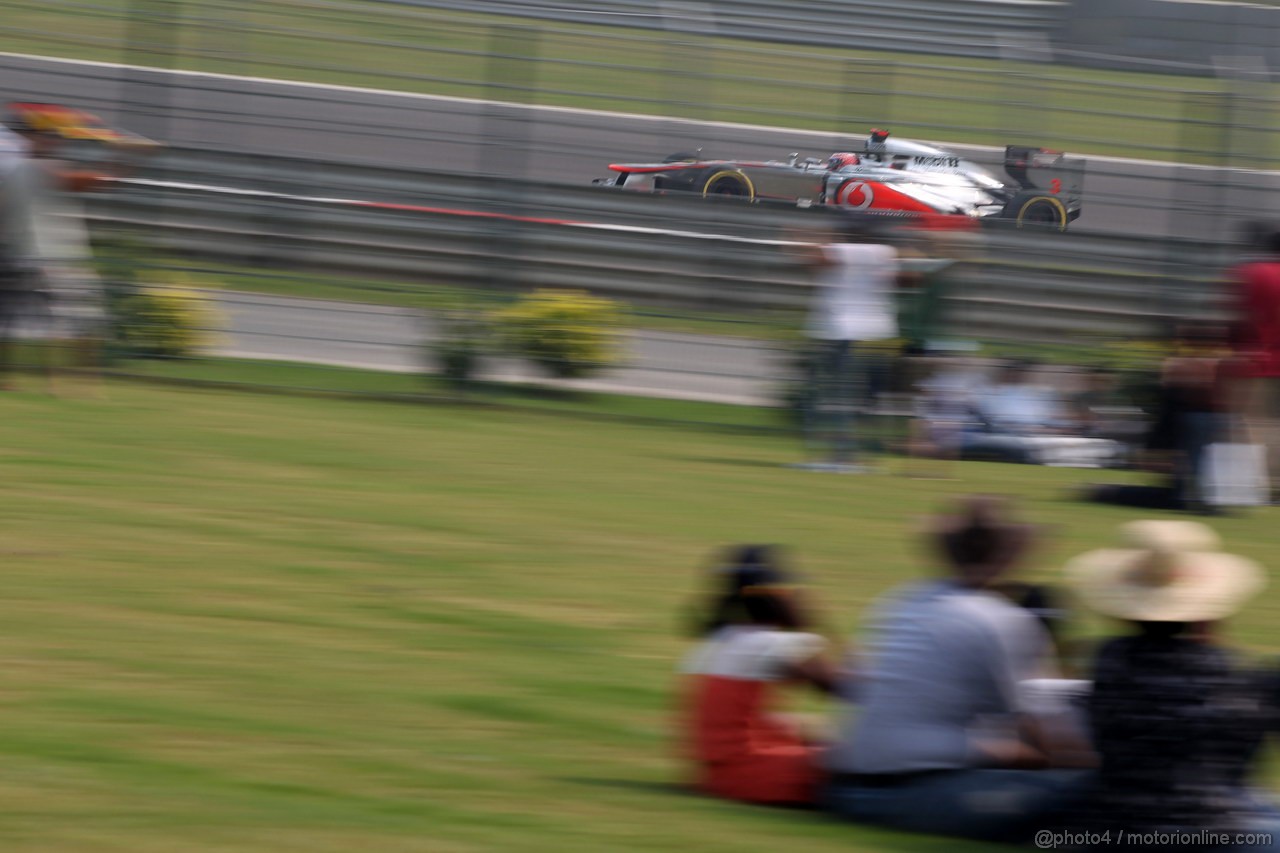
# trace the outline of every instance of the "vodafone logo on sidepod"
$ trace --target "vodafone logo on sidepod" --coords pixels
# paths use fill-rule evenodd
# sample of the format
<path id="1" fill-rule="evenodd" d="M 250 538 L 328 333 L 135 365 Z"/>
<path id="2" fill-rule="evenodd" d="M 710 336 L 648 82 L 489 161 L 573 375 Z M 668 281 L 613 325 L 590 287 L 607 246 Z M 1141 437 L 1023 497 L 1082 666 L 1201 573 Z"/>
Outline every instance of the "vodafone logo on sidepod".
<path id="1" fill-rule="evenodd" d="M 850 181 L 841 186 L 837 194 L 837 204 L 857 210 L 864 210 L 869 208 L 874 200 L 874 193 L 872 185 L 864 181 Z"/>

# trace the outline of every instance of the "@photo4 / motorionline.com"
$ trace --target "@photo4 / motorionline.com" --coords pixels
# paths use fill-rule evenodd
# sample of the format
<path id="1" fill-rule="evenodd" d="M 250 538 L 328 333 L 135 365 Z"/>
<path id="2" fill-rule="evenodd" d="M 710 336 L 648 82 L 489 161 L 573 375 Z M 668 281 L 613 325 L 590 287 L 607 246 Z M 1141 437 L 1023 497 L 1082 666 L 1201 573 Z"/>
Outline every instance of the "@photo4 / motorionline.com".
<path id="1" fill-rule="evenodd" d="M 1217 847 L 1229 848 L 1242 845 L 1266 847 L 1272 844 L 1272 834 L 1264 832 L 1219 832 L 1209 831 L 1183 832 L 1133 832 L 1122 830 L 1110 830 L 1098 832 L 1067 832 L 1042 830 L 1035 834 L 1035 847 L 1042 849 L 1069 849 L 1107 846 L 1212 848 Z"/>

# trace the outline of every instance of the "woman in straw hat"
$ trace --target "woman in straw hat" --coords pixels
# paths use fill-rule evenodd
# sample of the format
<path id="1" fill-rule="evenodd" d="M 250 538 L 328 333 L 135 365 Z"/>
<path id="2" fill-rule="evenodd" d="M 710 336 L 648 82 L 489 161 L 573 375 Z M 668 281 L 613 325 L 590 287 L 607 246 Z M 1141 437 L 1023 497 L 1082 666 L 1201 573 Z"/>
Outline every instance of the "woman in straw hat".
<path id="1" fill-rule="evenodd" d="M 1248 559 L 1221 552 L 1218 537 L 1207 525 L 1187 521 L 1138 521 L 1122 527 L 1128 547 L 1091 551 L 1072 560 L 1065 570 L 1083 602 L 1098 613 L 1131 623 L 1134 633 L 1105 642 L 1097 654 L 1088 716 L 1101 763 L 1097 806 L 1088 810 L 1086 821 L 1099 832 L 1124 833 L 1133 849 L 1168 847 L 1174 834 L 1188 834 L 1179 845 L 1188 850 L 1280 850 L 1280 821 L 1275 813 L 1260 809 L 1248 788 L 1248 773 L 1257 749 L 1273 720 L 1273 703 L 1260 675 L 1243 667 L 1232 652 L 1217 641 L 1213 626 L 1234 613 L 1265 584 L 1262 570 Z M 1275 832 L 1258 844 L 1241 844 L 1232 832 Z"/>
<path id="2" fill-rule="evenodd" d="M 1059 746 L 1044 737 L 1024 699 L 1023 683 L 1052 674 L 1050 638 L 1037 617 L 994 591 L 1021 563 L 1034 539 L 1034 528 L 1009 519 L 1003 505 L 991 498 L 973 497 L 936 523 L 929 536 L 946 569 L 943 577 L 909 585 L 878 606 L 869 666 L 865 667 L 856 694 L 857 707 L 844 720 L 840 738 L 825 757 L 832 775 L 826 802 L 840 817 L 902 829 L 989 840 L 1026 840 L 1069 807 L 1086 786 L 1086 771 L 1062 768 L 1067 762 Z"/>

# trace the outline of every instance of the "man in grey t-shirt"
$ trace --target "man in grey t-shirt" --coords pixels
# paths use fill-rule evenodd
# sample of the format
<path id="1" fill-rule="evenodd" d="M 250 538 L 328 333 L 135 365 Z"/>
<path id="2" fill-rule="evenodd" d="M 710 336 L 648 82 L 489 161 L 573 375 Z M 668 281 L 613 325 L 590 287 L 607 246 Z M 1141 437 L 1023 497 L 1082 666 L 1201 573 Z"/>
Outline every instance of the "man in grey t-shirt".
<path id="1" fill-rule="evenodd" d="M 1079 771 L 1044 769 L 1058 758 L 1021 708 L 1018 684 L 1049 674 L 1051 642 L 1035 616 L 988 589 L 1017 565 L 1030 540 L 1030 528 L 1000 520 L 994 502 L 972 498 L 957 517 L 950 519 L 936 537 L 952 576 L 907 586 L 876 609 L 868 669 L 858 674 L 850 692 L 858 705 L 848 711 L 825 763 L 832 776 L 827 805 L 844 817 L 903 829 L 992 840 L 1017 840 L 1045 826 L 1084 783 Z"/>
<path id="2" fill-rule="evenodd" d="M 907 587 L 879 608 L 872 620 L 871 666 L 860 680 L 859 706 L 848 712 L 843 737 L 829 753 L 827 765 L 838 773 L 895 774 L 968 767 L 989 763 L 1018 735 L 1018 683 L 1042 676 L 1050 645 L 1046 632 L 1031 613 L 990 592 L 968 588 L 953 580 L 934 580 Z"/>

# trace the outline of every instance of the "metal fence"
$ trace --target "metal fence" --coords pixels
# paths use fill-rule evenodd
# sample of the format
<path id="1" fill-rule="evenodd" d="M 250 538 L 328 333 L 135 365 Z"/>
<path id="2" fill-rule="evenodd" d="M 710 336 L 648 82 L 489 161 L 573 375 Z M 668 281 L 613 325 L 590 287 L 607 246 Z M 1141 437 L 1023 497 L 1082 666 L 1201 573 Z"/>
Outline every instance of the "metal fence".
<path id="1" fill-rule="evenodd" d="M 516 183 L 504 178 L 336 164 L 302 158 L 170 149 L 147 171 L 93 201 L 92 216 L 102 229 L 127 227 L 163 256 L 213 258 L 250 267 L 340 273 L 356 279 L 518 291 L 540 286 L 584 288 L 638 305 L 742 317 L 765 312 L 798 314 L 810 302 L 810 280 L 778 240 L 824 227 L 818 211 L 750 206 L 731 200 L 639 195 L 622 190 L 543 183 Z M 1232 252 L 1216 241 L 1147 239 L 1092 233 L 1053 233 L 990 229 L 962 248 L 946 284 L 947 335 L 1025 342 L 1153 335 L 1168 321 L 1214 309 L 1215 281 Z M 929 245 L 924 252 L 951 252 Z"/>
<path id="2" fill-rule="evenodd" d="M 382 168 L 339 167 L 321 161 L 169 149 L 149 177 L 135 177 L 92 201 L 91 217 L 102 237 L 130 233 L 144 264 L 197 270 L 216 260 L 226 287 L 251 289 L 271 277 L 270 288 L 311 298 L 222 296 L 237 325 L 219 330 L 237 340 L 227 354 L 404 372 L 421 368 L 421 344 L 440 332 L 428 322 L 441 291 L 469 292 L 483 300 L 542 287 L 581 288 L 620 300 L 645 318 L 635 340 L 635 360 L 599 386 L 717 401 L 764 402 L 785 373 L 775 340 L 798 329 L 813 283 L 777 237 L 813 230 L 822 221 L 814 210 L 746 206 L 731 200 L 681 199 L 551 183 L 514 185 L 494 178 Z M 943 304 L 930 329 L 909 329 L 918 336 L 1079 348 L 1084 343 L 1159 336 L 1171 321 L 1220 311 L 1216 282 L 1232 255 L 1218 242 L 1149 240 L 1084 233 L 1039 233 L 992 229 L 960 248 L 954 264 L 928 285 Z M 497 197 L 526 199 L 519 214 L 489 204 Z M 662 333 L 663 327 L 698 322 L 698 334 Z M 494 374 L 508 379 L 521 374 L 506 360 Z M 324 195 L 317 195 L 316 175 L 324 174 Z M 398 310 L 357 303 L 392 302 Z M 317 293 L 348 302 L 314 300 Z"/>
<path id="3" fill-rule="evenodd" d="M 601 191 L 588 186 L 610 160 L 651 159 L 696 146 L 713 155 L 763 158 L 844 148 L 870 125 L 890 125 L 899 133 L 954 143 L 977 159 L 992 158 L 991 145 L 1026 141 L 1089 155 L 1085 213 L 1073 233 L 1034 240 L 992 232 L 983 257 L 953 270 L 949 297 L 953 335 L 1069 343 L 1072 336 L 1133 337 L 1200 306 L 1224 256 L 1219 244 L 1239 220 L 1275 208 L 1275 125 L 1268 82 L 1111 74 L 1083 77 L 1024 44 L 992 61 L 778 47 L 714 34 L 687 23 L 663 31 L 530 20 L 396 5 L 305 0 L 180 2 L 170 0 L 12 0 L 0 25 L 1 67 L 14 95 L 80 105 L 172 145 L 128 190 L 99 198 L 93 213 L 101 222 L 130 225 L 154 245 L 255 270 L 246 282 L 316 270 L 408 288 L 579 284 L 661 310 L 677 309 L 723 331 L 784 311 L 792 321 L 807 298 L 804 280 L 768 240 L 811 221 L 806 214 Z M 675 389 L 713 399 L 758 399 L 777 379 L 769 346 L 697 340 L 698 352 L 641 339 L 646 379 L 622 384 L 650 388 L 714 363 L 710 372 L 747 385 Z M 359 367 L 369 361 L 342 348 L 385 347 L 373 331 L 350 338 L 296 318 L 289 327 L 257 330 L 234 351 L 288 359 L 292 342 L 310 338 L 340 354 L 307 358 Z M 376 309 L 331 305 L 325 317 L 370 318 Z M 268 301 L 244 296 L 233 313 L 254 325 L 246 306 L 269 314 Z M 327 203 L 340 198 L 410 205 L 413 211 Z M 405 358 L 421 360 L 417 346 L 384 329 Z M 530 219 L 579 220 L 612 227 L 604 231 Z"/>
<path id="4" fill-rule="evenodd" d="M 405 5 L 538 18 L 567 23 L 597 23 L 676 32 L 692 32 L 757 41 L 988 58 L 999 58 L 1012 41 L 1042 41 L 1056 28 L 1063 4 L 1038 0 L 796 0 L 782 4 L 776 0 L 703 0 L 699 2 L 665 2 L 661 0 L 606 0 L 589 4 L 546 0 L 388 0 Z"/>
<path id="5" fill-rule="evenodd" d="M 709 31 L 691 6 L 666 5 L 672 24 L 664 30 L 529 19 L 394 4 L 307 0 L 181 2 L 168 0 L 11 0 L 0 23 L 0 47 L 14 51 L 227 75 L 237 79 L 145 74 L 133 69 L 38 65 L 8 56 L 2 62 L 11 92 L 83 103 L 178 144 L 206 142 L 433 166 L 446 159 L 471 172 L 483 164 L 460 148 L 483 146 L 484 159 L 516 174 L 544 171 L 535 153 L 551 149 L 594 158 L 612 155 L 595 131 L 575 132 L 575 119 L 548 111 L 510 115 L 477 107 L 459 119 L 460 103 L 345 92 L 294 88 L 285 96 L 245 77 L 281 79 L 549 107 L 581 108 L 660 116 L 672 122 L 644 140 L 647 153 L 661 155 L 674 143 L 698 142 L 708 149 L 728 150 L 740 135 L 712 121 L 801 129 L 845 141 L 872 126 L 889 125 L 901 133 L 958 143 L 1035 143 L 1082 153 L 1259 167 L 1275 166 L 1277 121 L 1271 84 L 1231 75 L 1220 79 L 1089 72 L 1052 63 L 1053 52 L 1036 39 L 1006 39 L 998 59 L 974 60 L 849 49 L 784 47 Z M 948 17 L 953 30 L 973 15 L 970 3 Z M 560 163 L 550 176 L 565 180 L 582 178 Z M 762 14 L 771 7 L 759 0 L 743 7 Z M 1011 16 L 1021 5 L 999 4 Z"/>

